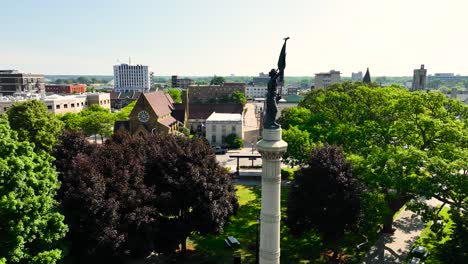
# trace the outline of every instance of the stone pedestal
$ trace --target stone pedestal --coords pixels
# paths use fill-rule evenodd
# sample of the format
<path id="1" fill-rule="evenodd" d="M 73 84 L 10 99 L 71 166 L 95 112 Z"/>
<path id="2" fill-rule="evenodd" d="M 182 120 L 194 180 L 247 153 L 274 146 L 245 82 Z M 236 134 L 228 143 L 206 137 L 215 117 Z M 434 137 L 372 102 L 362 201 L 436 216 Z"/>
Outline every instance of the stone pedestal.
<path id="1" fill-rule="evenodd" d="M 260 264 L 280 264 L 280 229 L 281 207 L 280 203 L 281 193 L 281 158 L 287 148 L 287 143 L 281 139 L 281 129 L 263 129 L 263 139 L 257 143 L 257 148 L 262 157 L 262 176 L 261 199 L 260 228 L 260 248 L 259 253 Z"/>

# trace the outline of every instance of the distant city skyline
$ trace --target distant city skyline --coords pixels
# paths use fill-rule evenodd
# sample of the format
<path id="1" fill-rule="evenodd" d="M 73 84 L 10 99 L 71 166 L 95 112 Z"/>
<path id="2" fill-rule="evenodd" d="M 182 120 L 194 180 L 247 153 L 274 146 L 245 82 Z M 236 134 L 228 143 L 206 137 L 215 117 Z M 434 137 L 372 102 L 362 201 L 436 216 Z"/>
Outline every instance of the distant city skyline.
<path id="1" fill-rule="evenodd" d="M 442 2 L 435 0 L 327 0 L 253 1 L 243 0 L 222 2 L 213 0 L 188 1 L 116 0 L 90 1 L 27 0 L 23 1 L 0 1 L 2 13 L 0 19 L 2 39 L 0 43 L 0 69 L 17 69 L 23 72 L 38 73 L 49 75 L 113 75 L 113 65 L 127 62 L 130 56 L 133 64 L 149 65 L 155 76 L 204 76 L 221 75 L 254 76 L 275 67 L 284 36 L 292 37 L 288 44 L 288 64 L 286 70 L 287 76 L 309 76 L 334 69 L 340 71 L 343 77 L 350 77 L 352 72 L 365 71 L 368 66 L 372 76 L 412 76 L 413 70 L 424 64 L 430 74 L 445 72 L 468 75 L 468 52 L 465 52 L 467 43 L 465 13 L 468 8 L 468 2 L 464 0 L 447 0 Z"/>

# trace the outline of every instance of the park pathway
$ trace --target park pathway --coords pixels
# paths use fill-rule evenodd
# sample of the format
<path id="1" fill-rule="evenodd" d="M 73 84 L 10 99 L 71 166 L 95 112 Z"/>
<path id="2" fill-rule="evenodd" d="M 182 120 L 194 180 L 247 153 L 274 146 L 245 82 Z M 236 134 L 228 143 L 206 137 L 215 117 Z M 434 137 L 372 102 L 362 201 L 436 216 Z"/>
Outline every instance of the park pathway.
<path id="1" fill-rule="evenodd" d="M 420 217 L 411 211 L 406 209 L 400 213 L 395 221 L 393 227 L 397 230 L 392 234 L 382 234 L 375 244 L 364 257 L 363 264 L 378 264 L 403 263 L 404 260 L 425 226 Z M 441 204 L 438 200 L 432 199 L 427 201 L 428 204 L 432 206 L 440 206 Z"/>

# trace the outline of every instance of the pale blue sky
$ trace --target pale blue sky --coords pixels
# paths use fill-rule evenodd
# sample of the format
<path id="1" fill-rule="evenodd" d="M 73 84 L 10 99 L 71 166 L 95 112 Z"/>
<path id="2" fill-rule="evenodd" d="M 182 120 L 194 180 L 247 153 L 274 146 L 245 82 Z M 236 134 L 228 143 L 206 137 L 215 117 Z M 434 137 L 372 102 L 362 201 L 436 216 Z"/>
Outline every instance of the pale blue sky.
<path id="1" fill-rule="evenodd" d="M 353 72 L 370 67 L 372 75 L 411 75 L 413 69 L 424 63 L 430 72 L 451 72 L 468 75 L 468 0 L 272 0 L 268 1 L 254 0 L 164 0 L 93 0 L 0 0 L 0 69 L 13 68 L 26 72 L 50 74 L 112 74 L 112 65 L 117 63 L 117 59 L 125 63 L 130 55 L 133 63 L 149 65 L 156 75 L 230 75 L 255 75 L 262 71 L 266 72 L 275 66 L 283 37 L 289 36 L 286 75 L 311 76 L 315 73 L 332 69 L 340 70 L 346 76 Z"/>

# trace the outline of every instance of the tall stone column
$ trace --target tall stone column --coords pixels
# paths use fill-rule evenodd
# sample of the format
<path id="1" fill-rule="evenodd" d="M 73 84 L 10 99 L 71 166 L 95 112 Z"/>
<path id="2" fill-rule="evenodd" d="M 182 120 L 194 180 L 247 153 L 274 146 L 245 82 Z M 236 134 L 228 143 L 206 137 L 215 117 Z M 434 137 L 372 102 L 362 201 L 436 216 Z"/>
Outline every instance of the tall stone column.
<path id="1" fill-rule="evenodd" d="M 262 176 L 261 199 L 260 228 L 260 248 L 259 253 L 260 264 L 280 264 L 280 229 L 281 207 L 280 203 L 281 193 L 281 158 L 287 147 L 287 143 L 281 139 L 281 128 L 277 129 L 263 129 L 263 139 L 257 143 L 257 148 L 262 157 Z"/>

